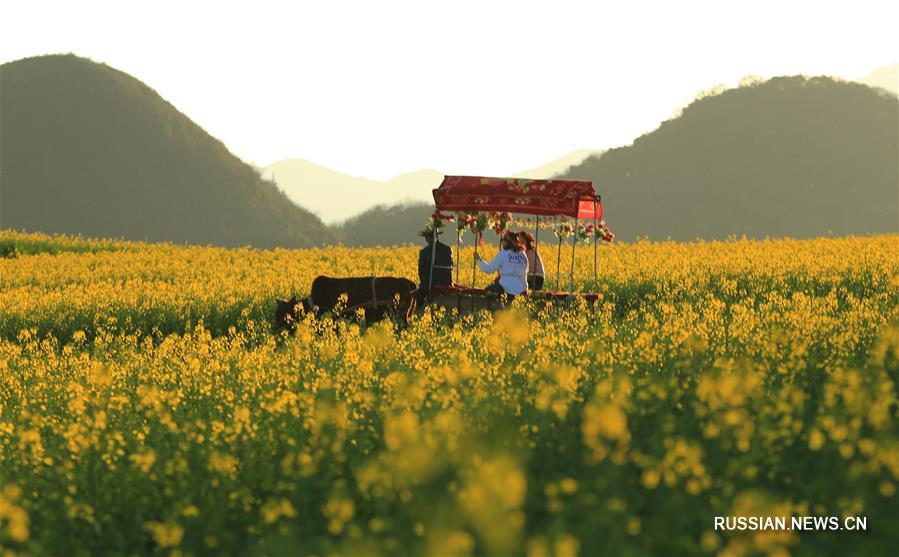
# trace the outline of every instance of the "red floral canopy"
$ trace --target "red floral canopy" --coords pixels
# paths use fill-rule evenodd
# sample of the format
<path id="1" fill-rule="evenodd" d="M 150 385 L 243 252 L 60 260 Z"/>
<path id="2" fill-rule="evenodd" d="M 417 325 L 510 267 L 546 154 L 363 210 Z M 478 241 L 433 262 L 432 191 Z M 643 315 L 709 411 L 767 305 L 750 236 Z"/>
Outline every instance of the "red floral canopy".
<path id="1" fill-rule="evenodd" d="M 437 211 L 506 211 L 513 213 L 540 215 L 564 215 L 572 217 L 593 219 L 595 210 L 597 219 L 602 219 L 602 208 L 599 198 L 591 181 L 581 180 L 502 178 L 459 176 L 445 176 L 441 185 L 433 191 Z"/>

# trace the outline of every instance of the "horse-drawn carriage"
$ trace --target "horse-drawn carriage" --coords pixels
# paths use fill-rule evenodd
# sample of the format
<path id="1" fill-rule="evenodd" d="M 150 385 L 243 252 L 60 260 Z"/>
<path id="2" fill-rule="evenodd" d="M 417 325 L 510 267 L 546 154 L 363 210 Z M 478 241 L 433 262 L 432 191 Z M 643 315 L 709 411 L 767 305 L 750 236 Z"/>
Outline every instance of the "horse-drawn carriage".
<path id="1" fill-rule="evenodd" d="M 584 180 L 501 178 L 458 176 L 446 176 L 441 185 L 433 191 L 436 209 L 429 224 L 435 240 L 431 245 L 436 247 L 436 236 L 442 223 L 455 219 L 460 238 L 466 222 L 477 236 L 475 247 L 476 253 L 483 233 L 490 220 L 476 217 L 484 214 L 493 215 L 493 229 L 501 236 L 513 214 L 533 216 L 535 252 L 538 248 L 541 226 L 556 218 L 560 221 L 556 232 L 566 230 L 571 237 L 571 256 L 567 288 L 562 290 L 563 282 L 559 272 L 563 236 L 558 237 L 559 261 L 553 290 L 531 290 L 526 294 L 529 299 L 549 303 L 567 303 L 580 298 L 591 304 L 598 296 L 594 293 L 575 292 L 574 272 L 575 268 L 575 251 L 579 235 L 593 239 L 594 255 L 594 279 L 592 285 L 596 289 L 598 274 L 598 240 L 611 241 L 611 234 L 602 222 L 602 208 L 600 196 L 596 192 L 592 182 Z M 430 304 L 465 314 L 483 309 L 495 309 L 503 305 L 501 297 L 485 289 L 475 287 L 474 270 L 471 285 L 454 284 L 429 286 Z M 459 242 L 456 243 L 455 276 L 459 275 Z M 579 226 L 582 219 L 591 223 L 585 226 Z M 575 221 L 562 224 L 564 217 Z M 435 258 L 431 257 L 432 266 Z"/>
<path id="2" fill-rule="evenodd" d="M 438 232 L 445 222 L 455 220 L 460 233 L 457 239 L 455 265 L 456 285 L 428 285 L 427 303 L 462 314 L 497 309 L 505 304 L 504 298 L 476 285 L 473 272 L 471 285 L 459 285 L 459 255 L 462 230 L 469 227 L 476 235 L 475 254 L 483 233 L 492 221 L 494 230 L 501 235 L 512 214 L 534 216 L 535 250 L 539 244 L 542 217 L 550 220 L 558 218 L 559 229 L 568 231 L 565 236 L 559 236 L 555 289 L 531 291 L 527 294 L 528 299 L 552 303 L 568 303 L 579 298 L 591 303 L 596 300 L 596 293 L 576 293 L 574 280 L 575 250 L 579 235 L 593 238 L 594 254 L 593 290 L 597 284 L 599 240 L 611 241 L 611 234 L 601 221 L 602 213 L 601 200 L 590 180 L 500 178 L 457 176 L 446 176 L 440 186 L 433 191 L 436 209 L 427 227 L 433 235 L 432 249 L 436 249 Z M 390 313 L 407 321 L 415 309 L 415 284 L 402 277 L 366 277 L 344 278 L 318 277 L 312 284 L 310 295 L 305 299 L 278 300 L 275 318 L 275 329 L 289 328 L 306 312 L 322 313 L 329 311 L 343 317 L 355 316 L 362 310 L 367 321 L 379 320 Z M 561 265 L 562 238 L 571 237 L 571 256 L 567 290 L 562 290 Z M 432 251 L 429 278 L 434 276 L 435 257 Z M 593 223 L 578 228 L 582 218 Z M 575 221 L 562 224 L 564 218 Z"/>

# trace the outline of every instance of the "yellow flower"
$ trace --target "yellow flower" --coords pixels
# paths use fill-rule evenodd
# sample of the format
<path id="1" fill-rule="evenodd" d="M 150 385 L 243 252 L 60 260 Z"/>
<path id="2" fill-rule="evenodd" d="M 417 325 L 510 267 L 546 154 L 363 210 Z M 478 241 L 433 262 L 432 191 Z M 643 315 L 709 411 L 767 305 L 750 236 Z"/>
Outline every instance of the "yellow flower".
<path id="1" fill-rule="evenodd" d="M 580 544 L 576 538 L 567 534 L 563 534 L 555 538 L 554 545 L 554 554 L 558 557 L 577 557 L 580 549 Z"/>
<path id="2" fill-rule="evenodd" d="M 174 522 L 163 522 L 149 521 L 144 524 L 145 529 L 150 532 L 155 542 L 161 547 L 176 547 L 181 543 L 184 532 L 183 528 L 178 524 Z"/>
<path id="3" fill-rule="evenodd" d="M 285 499 L 271 499 L 264 504 L 260 509 L 260 513 L 265 524 L 271 524 L 276 522 L 282 517 L 292 518 L 296 516 L 296 512 L 291 502 Z"/>
<path id="4" fill-rule="evenodd" d="M 9 536 L 13 541 L 21 543 L 29 540 L 29 520 L 28 515 L 24 508 L 18 505 L 17 501 L 21 495 L 22 491 L 18 485 L 12 484 L 5 485 L 0 493 L 0 525 L 5 520 L 7 523 L 7 532 Z"/>
<path id="5" fill-rule="evenodd" d="M 811 450 L 816 451 L 820 450 L 824 444 L 825 438 L 821 431 L 817 429 L 813 429 L 809 436 L 809 441 L 808 445 Z"/>
<path id="6" fill-rule="evenodd" d="M 209 470 L 226 475 L 233 476 L 236 472 L 239 462 L 237 458 L 226 453 L 216 451 L 211 454 L 209 461 Z"/>
<path id="7" fill-rule="evenodd" d="M 136 464 L 140 468 L 142 472 L 147 473 L 152 467 L 156 461 L 156 453 L 152 450 L 148 450 L 142 453 L 136 453 L 130 456 L 130 460 Z"/>

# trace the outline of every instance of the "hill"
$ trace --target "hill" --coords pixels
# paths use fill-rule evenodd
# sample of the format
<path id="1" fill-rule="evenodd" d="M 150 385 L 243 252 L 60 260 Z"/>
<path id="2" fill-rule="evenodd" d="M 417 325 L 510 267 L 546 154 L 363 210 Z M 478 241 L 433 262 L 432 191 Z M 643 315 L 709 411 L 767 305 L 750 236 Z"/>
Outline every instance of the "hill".
<path id="1" fill-rule="evenodd" d="M 729 235 L 804 237 L 898 232 L 899 228 L 899 178 L 897 174 L 897 97 L 853 82 L 839 82 L 829 78 L 780 77 L 696 100 L 678 116 L 626 147 L 609 150 L 570 169 L 565 176 L 593 180 L 603 197 L 607 222 L 620 239 L 631 240 L 638 236 L 673 240 L 720 239 Z"/>
<path id="2" fill-rule="evenodd" d="M 591 156 L 600 156 L 603 150 L 589 149 L 584 149 L 572 152 L 539 167 L 516 173 L 512 176 L 523 178 L 540 179 L 551 178 L 565 173 L 572 167 L 581 163 Z"/>
<path id="3" fill-rule="evenodd" d="M 338 223 L 354 216 L 360 216 L 369 209 L 380 206 L 379 210 L 366 216 L 372 217 L 387 206 L 396 206 L 399 211 L 407 210 L 409 204 L 422 203 L 433 204 L 432 189 L 438 187 L 443 178 L 443 173 L 432 169 L 419 170 L 397 176 L 385 182 L 343 174 L 302 159 L 286 159 L 267 166 L 263 169 L 263 177 L 274 180 L 294 202 L 313 211 L 327 223 Z M 581 162 L 589 156 L 601 152 L 596 150 L 580 150 L 565 155 L 539 167 L 513 174 L 525 178 L 537 178 L 554 176 Z"/>
<path id="4" fill-rule="evenodd" d="M 292 203 L 273 183 L 264 180 L 255 171 L 142 82 L 110 67 L 71 55 L 54 55 L 25 59 L 0 66 L 0 150 L 1 154 L 0 225 L 5 228 L 143 240 L 182 242 L 227 246 L 286 247 L 315 245 L 333 239 L 332 233 L 312 214 Z"/>
<path id="5" fill-rule="evenodd" d="M 432 199 L 431 190 L 439 185 L 443 178 L 443 174 L 435 170 L 422 170 L 401 175 L 385 182 L 344 174 L 302 159 L 286 159 L 262 168 L 263 177 L 273 180 L 294 202 L 308 208 L 329 223 L 338 223 L 379 204 L 399 204 L 405 202 L 426 202 Z"/>
<path id="6" fill-rule="evenodd" d="M 876 70 L 864 77 L 857 80 L 860 83 L 873 87 L 878 87 L 893 93 L 895 95 L 899 95 L 899 64 L 894 64 L 889 66 L 883 67 Z"/>
<path id="7" fill-rule="evenodd" d="M 419 244 L 421 239 L 416 235 L 425 225 L 434 208 L 433 202 L 422 202 L 418 201 L 391 205 L 377 205 L 333 227 L 339 238 L 347 246 L 362 247 L 403 245 L 409 243 Z"/>

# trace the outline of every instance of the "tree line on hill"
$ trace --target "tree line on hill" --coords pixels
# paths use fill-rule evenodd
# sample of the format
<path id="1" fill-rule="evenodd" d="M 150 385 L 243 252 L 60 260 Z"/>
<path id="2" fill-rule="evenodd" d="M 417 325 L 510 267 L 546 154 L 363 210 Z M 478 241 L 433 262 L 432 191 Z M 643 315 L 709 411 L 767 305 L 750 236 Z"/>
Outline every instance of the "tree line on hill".
<path id="1" fill-rule="evenodd" d="M 593 180 L 603 197 L 608 222 L 620 239 L 632 240 L 638 237 L 679 240 L 720 239 L 730 236 L 807 238 L 816 236 L 891 233 L 899 232 L 899 155 L 897 129 L 899 99 L 885 91 L 825 77 L 781 77 L 725 91 L 693 102 L 678 116 L 626 147 L 612 149 L 568 170 L 566 177 Z"/>
<path id="2" fill-rule="evenodd" d="M 858 235 L 899 232 L 899 144 L 897 140 L 899 99 L 883 90 L 825 77 L 810 78 L 798 76 L 751 82 L 697 99 L 673 118 L 628 146 L 609 150 L 567 170 L 561 177 L 592 180 L 602 196 L 607 222 L 619 240 L 633 241 L 638 238 L 665 240 L 725 239 L 730 236 L 803 238 L 832 235 Z M 425 222 L 433 208 L 426 204 L 376 208 L 352 219 L 338 230 L 347 245 L 387 245 L 415 240 L 413 232 Z"/>
<path id="3" fill-rule="evenodd" d="M 327 227 L 316 215 L 292 203 L 283 192 L 140 81 L 115 69 L 72 55 L 51 55 L 0 65 L 0 166 L 0 228 L 130 239 L 229 246 L 296 247 L 340 243 L 353 246 L 392 245 L 414 242 L 434 207 L 424 202 L 374 207 L 336 226 Z M 899 231 L 899 152 L 897 134 L 899 99 L 886 91 L 824 77 L 778 77 L 699 98 L 676 116 L 627 146 L 609 150 L 567 170 L 561 177 L 592 179 L 603 198 L 607 222 L 619 239 L 720 239 L 731 235 L 808 237 L 828 235 L 892 233 Z"/>
<path id="4" fill-rule="evenodd" d="M 262 179 L 257 171 L 230 153 L 228 149 L 139 80 L 115 69 L 72 55 L 52 55 L 21 60 L 0 66 L 0 141 L 2 186 L 0 196 L 0 228 L 91 236 L 227 246 L 296 247 L 336 242 L 334 234 L 314 214 L 293 204 L 273 183 Z"/>

